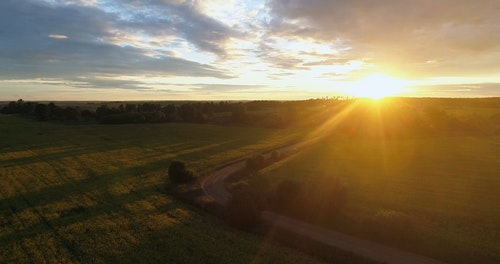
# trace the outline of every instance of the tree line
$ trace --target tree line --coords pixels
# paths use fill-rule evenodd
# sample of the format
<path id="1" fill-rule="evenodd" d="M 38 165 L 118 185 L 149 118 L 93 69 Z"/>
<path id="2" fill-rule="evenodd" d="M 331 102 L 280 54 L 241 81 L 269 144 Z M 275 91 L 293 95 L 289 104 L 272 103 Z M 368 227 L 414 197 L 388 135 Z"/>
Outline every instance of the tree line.
<path id="1" fill-rule="evenodd" d="M 96 114 L 89 110 L 81 110 L 75 107 L 60 107 L 52 103 L 45 104 L 36 102 L 26 102 L 20 98 L 18 101 L 12 102 L 5 106 L 0 110 L 0 113 L 5 114 L 20 114 L 26 116 L 33 117 L 41 121 L 57 120 L 62 121 L 76 121 L 90 119 L 94 117 Z"/>
<path id="2" fill-rule="evenodd" d="M 334 131 L 355 136 L 382 137 L 403 137 L 427 134 L 441 134 L 445 135 L 462 134 L 500 134 L 500 113 L 493 111 L 489 112 L 480 107 L 482 102 L 490 109 L 500 109 L 500 98 L 451 99 L 447 98 L 402 98 L 390 100 L 383 104 L 366 101 L 362 99 L 348 100 L 344 98 L 325 98 L 296 101 L 255 101 L 239 102 L 235 101 L 167 103 L 152 102 L 132 103 L 104 103 L 92 109 L 81 109 L 75 106 L 62 107 L 52 103 L 25 102 L 21 99 L 7 104 L 0 111 L 5 114 L 20 114 L 42 121 L 76 122 L 110 124 L 179 122 L 227 124 L 241 124 L 272 128 L 283 128 L 296 125 L 310 127 L 328 123 L 333 117 L 337 117 Z"/>
<path id="3" fill-rule="evenodd" d="M 43 121 L 84 122 L 94 122 L 105 124 L 150 123 L 178 122 L 236 124 L 251 124 L 269 127 L 285 127 L 299 119 L 300 115 L 300 109 L 306 106 L 311 106 L 323 104 L 332 99 L 313 99 L 301 101 L 265 101 L 231 102 L 227 101 L 213 102 L 159 103 L 146 102 L 142 103 L 124 103 L 117 106 L 111 106 L 103 104 L 93 110 L 70 106 L 64 107 L 59 106 L 54 103 L 27 102 L 20 99 L 9 103 L 0 110 L 4 114 L 19 114 Z"/>

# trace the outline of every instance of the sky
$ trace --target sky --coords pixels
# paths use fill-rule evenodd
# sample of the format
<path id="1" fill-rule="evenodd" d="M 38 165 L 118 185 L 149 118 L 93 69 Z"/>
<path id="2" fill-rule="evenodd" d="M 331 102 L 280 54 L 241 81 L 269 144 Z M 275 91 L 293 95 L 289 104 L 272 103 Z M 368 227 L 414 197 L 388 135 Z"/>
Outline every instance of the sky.
<path id="1" fill-rule="evenodd" d="M 500 0 L 259 0 L 255 1 L 221 0 L 0 0 L 0 100 L 138 100 L 288 100 L 344 96 L 387 95 L 432 97 L 500 97 Z"/>

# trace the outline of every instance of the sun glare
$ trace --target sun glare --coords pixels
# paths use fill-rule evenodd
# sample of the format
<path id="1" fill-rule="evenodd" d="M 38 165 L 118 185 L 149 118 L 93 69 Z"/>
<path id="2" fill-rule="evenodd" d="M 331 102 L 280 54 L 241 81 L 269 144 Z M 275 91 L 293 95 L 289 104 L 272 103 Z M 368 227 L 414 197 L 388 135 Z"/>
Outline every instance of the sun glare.
<path id="1" fill-rule="evenodd" d="M 399 79 L 383 73 L 376 73 L 367 76 L 353 83 L 353 85 L 349 87 L 348 93 L 353 96 L 367 98 L 376 99 L 380 99 L 388 96 L 392 96 L 400 94 L 404 92 L 406 88 L 406 81 L 402 79 Z"/>

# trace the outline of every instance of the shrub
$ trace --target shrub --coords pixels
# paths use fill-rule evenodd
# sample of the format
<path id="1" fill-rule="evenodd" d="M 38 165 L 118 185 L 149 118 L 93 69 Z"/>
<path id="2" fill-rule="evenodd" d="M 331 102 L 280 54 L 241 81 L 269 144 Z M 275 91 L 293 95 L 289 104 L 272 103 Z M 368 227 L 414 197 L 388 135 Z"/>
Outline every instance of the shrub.
<path id="1" fill-rule="evenodd" d="M 296 200 L 298 200 L 303 193 L 305 189 L 298 182 L 286 180 L 279 184 L 272 199 L 272 202 L 275 206 L 280 207 L 283 209 L 291 204 Z"/>
<path id="2" fill-rule="evenodd" d="M 345 206 L 346 202 L 346 188 L 341 182 L 338 178 L 329 179 L 322 183 L 320 181 L 320 185 L 323 184 L 328 187 L 326 191 L 326 195 L 325 197 L 327 200 L 326 208 L 330 211 L 331 214 L 337 214 Z"/>
<path id="3" fill-rule="evenodd" d="M 240 189 L 233 192 L 232 196 L 228 203 L 227 208 L 227 219 L 229 224 L 234 227 L 241 229 L 247 230 L 257 225 L 259 219 L 260 213 L 258 202 L 258 199 L 247 189 Z"/>
<path id="4" fill-rule="evenodd" d="M 188 182 L 194 179 L 196 175 L 192 171 L 188 169 L 185 163 L 186 162 L 178 161 L 172 161 L 169 167 L 168 171 L 169 179 L 174 183 L 183 183 Z"/>
<path id="5" fill-rule="evenodd" d="M 245 166 L 248 170 L 253 171 L 254 171 L 257 166 L 256 165 L 255 161 L 253 157 L 252 157 L 245 159 Z"/>
<path id="6" fill-rule="evenodd" d="M 256 171 L 264 167 L 265 165 L 265 159 L 263 155 L 255 155 L 251 157 L 246 159 L 246 168 L 251 171 Z"/>
<path id="7" fill-rule="evenodd" d="M 281 153 L 278 151 L 274 150 L 271 154 L 271 159 L 272 161 L 276 161 L 280 159 L 281 157 Z"/>
<path id="8" fill-rule="evenodd" d="M 346 189 L 338 178 L 330 177 L 324 179 L 320 179 L 312 182 L 304 183 L 289 180 L 285 180 L 278 185 L 273 193 L 270 194 L 269 199 L 270 205 L 276 210 L 282 213 L 298 218 L 309 221 L 314 221 L 319 218 L 334 218 L 343 209 L 346 203 Z"/>

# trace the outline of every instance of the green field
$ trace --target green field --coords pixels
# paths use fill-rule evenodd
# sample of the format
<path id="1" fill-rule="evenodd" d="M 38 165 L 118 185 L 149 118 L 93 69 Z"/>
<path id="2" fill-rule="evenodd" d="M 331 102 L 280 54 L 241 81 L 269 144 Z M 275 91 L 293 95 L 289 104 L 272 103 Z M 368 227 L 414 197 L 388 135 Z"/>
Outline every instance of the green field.
<path id="1" fill-rule="evenodd" d="M 334 101 L 310 107 L 298 105 L 294 108 L 295 124 L 285 129 L 268 129 L 243 125 L 238 126 L 182 123 L 107 125 L 83 123 L 64 124 L 55 122 L 41 122 L 13 115 L 0 115 L 0 263 L 62 262 L 67 263 L 141 262 L 146 263 L 312 263 L 320 261 L 273 242 L 269 235 L 265 238 L 226 227 L 226 223 L 193 206 L 185 204 L 170 194 L 167 169 L 172 160 L 185 160 L 193 170 L 202 174 L 224 163 L 290 142 L 306 142 L 307 147 L 253 175 L 248 181 L 259 193 L 270 197 L 283 181 L 292 181 L 308 187 L 310 195 L 300 202 L 306 219 L 315 223 L 453 263 L 498 263 L 500 259 L 500 209 L 497 205 L 500 187 L 500 146 L 499 99 L 393 99 L 383 103 L 360 101 Z M 329 213 L 326 206 L 333 179 L 338 179 L 346 191 L 345 205 L 339 213 Z M 181 190 L 194 202 L 193 195 L 200 195 L 199 182 Z M 358 259 L 335 251 L 331 259 L 346 263 Z M 261 113 L 263 119 L 279 110 L 271 108 Z"/>
<path id="2" fill-rule="evenodd" d="M 283 181 L 292 181 L 304 186 L 311 186 L 314 191 L 297 203 L 305 203 L 318 213 L 313 216 L 305 216 L 308 220 L 343 231 L 387 243 L 452 263 L 498 263 L 500 259 L 500 208 L 498 204 L 500 196 L 500 135 L 471 132 L 449 136 L 438 133 L 434 134 L 402 133 L 388 138 L 372 133 L 354 135 L 331 127 L 328 135 L 294 155 L 265 169 L 251 179 L 250 184 L 264 193 L 272 194 Z M 339 179 L 346 189 L 346 203 L 339 215 L 321 211 L 324 200 L 330 190 L 327 183 L 334 178 Z M 500 113 L 500 108 L 474 108 L 476 112 L 487 117 Z M 454 115 L 464 114 L 464 108 L 451 107 L 446 111 Z M 373 126 L 377 122 L 366 123 Z"/>
<path id="3" fill-rule="evenodd" d="M 200 210 L 182 203 L 166 193 L 167 169 L 171 159 L 184 159 L 193 169 L 198 171 L 213 167 L 258 150 L 286 142 L 294 137 L 287 131 L 240 127 L 186 124 L 130 125 L 103 126 L 99 125 L 67 125 L 34 121 L 16 116 L 0 115 L 0 263 L 102 263 L 107 262 L 132 263 L 301 263 L 318 261 L 257 236 L 225 227 L 224 223 Z"/>

